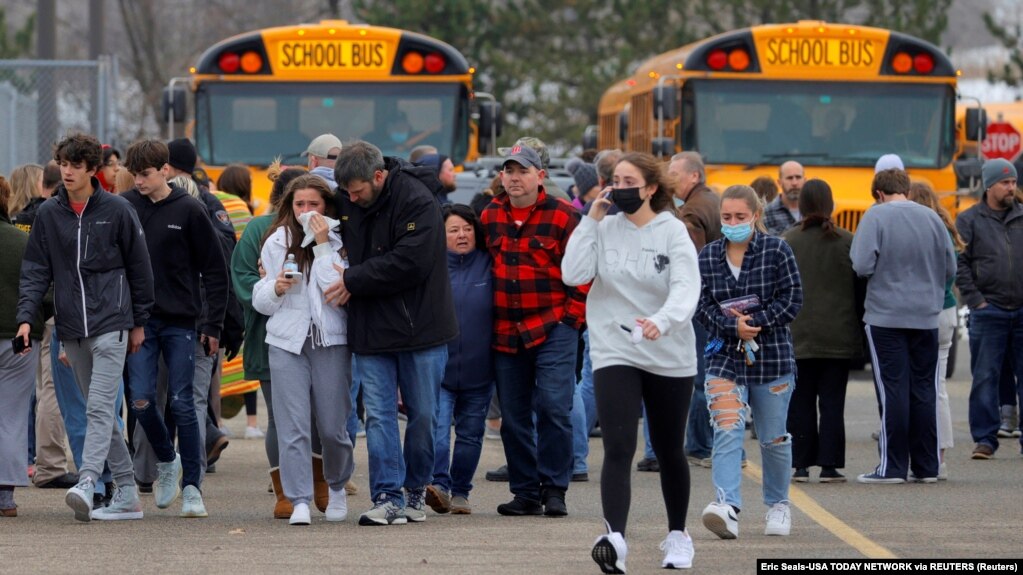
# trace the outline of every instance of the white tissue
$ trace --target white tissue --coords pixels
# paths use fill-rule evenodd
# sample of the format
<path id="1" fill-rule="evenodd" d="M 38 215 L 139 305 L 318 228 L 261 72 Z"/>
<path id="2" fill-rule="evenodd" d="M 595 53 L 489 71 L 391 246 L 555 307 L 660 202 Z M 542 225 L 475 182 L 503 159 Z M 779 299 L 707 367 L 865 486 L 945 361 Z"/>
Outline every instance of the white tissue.
<path id="1" fill-rule="evenodd" d="M 301 245 L 303 249 L 315 240 L 315 236 L 310 227 L 311 215 L 318 212 L 309 211 L 298 215 L 298 221 L 303 228 L 305 235 Z M 323 217 L 327 223 L 329 230 L 337 230 L 340 225 L 340 221 L 326 216 L 324 215 Z"/>

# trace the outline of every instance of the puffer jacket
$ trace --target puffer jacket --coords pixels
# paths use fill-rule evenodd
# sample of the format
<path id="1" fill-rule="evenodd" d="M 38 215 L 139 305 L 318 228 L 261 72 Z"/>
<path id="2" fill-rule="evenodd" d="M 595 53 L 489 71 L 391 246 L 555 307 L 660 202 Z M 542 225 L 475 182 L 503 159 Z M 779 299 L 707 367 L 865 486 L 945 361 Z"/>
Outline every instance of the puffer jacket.
<path id="1" fill-rule="evenodd" d="M 46 201 L 38 210 L 22 264 L 17 319 L 18 323 L 30 323 L 53 282 L 56 325 L 61 340 L 96 337 L 107 333 L 145 326 L 154 304 L 153 275 L 143 230 L 135 211 L 125 199 L 102 191 L 97 178 L 92 178 L 94 191 L 79 217 L 71 207 L 65 187 L 61 183 L 55 196 Z"/>
<path id="2" fill-rule="evenodd" d="M 256 311 L 268 316 L 266 343 L 295 354 L 300 354 L 305 340 L 309 336 L 311 323 L 316 326 L 315 346 L 347 345 L 347 318 L 345 310 L 326 304 L 322 292 L 341 277 L 333 265 L 343 266 L 339 252 L 342 247 L 341 239 L 334 232 L 330 233 L 328 242 L 313 247 L 314 256 L 308 278 L 304 278 L 301 292 L 276 295 L 274 287 L 277 277 L 285 263 L 287 250 L 291 240 L 287 228 L 279 227 L 265 242 L 261 252 L 261 262 L 267 274 L 253 286 L 252 305 Z"/>

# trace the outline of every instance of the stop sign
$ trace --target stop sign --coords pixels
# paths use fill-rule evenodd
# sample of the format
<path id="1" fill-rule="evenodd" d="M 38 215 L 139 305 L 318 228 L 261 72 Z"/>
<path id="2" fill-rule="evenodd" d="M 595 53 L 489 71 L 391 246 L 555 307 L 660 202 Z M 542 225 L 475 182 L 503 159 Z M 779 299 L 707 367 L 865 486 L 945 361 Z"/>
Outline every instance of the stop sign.
<path id="1" fill-rule="evenodd" d="M 986 159 L 1002 158 L 1011 162 L 1019 155 L 1023 146 L 1020 133 L 1012 124 L 1005 122 L 996 122 L 988 125 L 986 136 L 981 145 L 982 156 Z"/>

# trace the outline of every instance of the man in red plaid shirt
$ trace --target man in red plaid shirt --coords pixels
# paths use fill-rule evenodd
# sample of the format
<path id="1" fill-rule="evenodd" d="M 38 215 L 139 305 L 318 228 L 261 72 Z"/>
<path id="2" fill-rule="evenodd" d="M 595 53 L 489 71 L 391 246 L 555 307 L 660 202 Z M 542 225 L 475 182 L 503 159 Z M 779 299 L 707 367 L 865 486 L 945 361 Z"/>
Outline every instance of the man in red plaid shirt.
<path id="1" fill-rule="evenodd" d="M 507 462 L 512 501 L 498 506 L 499 514 L 514 516 L 532 515 L 567 516 L 565 496 L 572 470 L 572 427 L 570 419 L 576 375 L 575 370 L 579 332 L 585 318 L 585 290 L 563 285 L 560 265 L 569 237 L 581 219 L 578 213 L 568 202 L 547 196 L 542 184 L 545 175 L 539 155 L 530 147 L 518 145 L 511 149 L 502 168 L 501 177 L 506 193 L 496 198 L 481 214 L 489 250 L 494 260 L 494 342 L 497 389 L 503 416 L 501 431 Z M 534 432 L 534 405 L 536 413 L 536 436 Z"/>

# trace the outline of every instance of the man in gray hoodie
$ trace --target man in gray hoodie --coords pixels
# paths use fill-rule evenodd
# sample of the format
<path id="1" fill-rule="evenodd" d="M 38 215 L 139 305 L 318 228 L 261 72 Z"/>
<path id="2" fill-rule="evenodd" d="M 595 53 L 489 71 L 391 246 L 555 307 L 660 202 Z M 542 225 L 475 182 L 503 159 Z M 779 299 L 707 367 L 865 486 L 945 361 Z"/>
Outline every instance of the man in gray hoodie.
<path id="1" fill-rule="evenodd" d="M 866 212 L 853 239 L 850 255 L 855 273 L 868 279 L 864 319 L 870 349 L 881 419 L 880 462 L 873 472 L 859 475 L 860 483 L 904 483 L 909 473 L 915 481 L 936 482 L 939 468 L 936 420 L 936 375 L 938 351 L 938 318 L 943 306 L 945 284 L 955 275 L 956 261 L 951 239 L 941 220 L 933 210 L 906 199 L 911 181 L 904 170 L 888 169 L 876 173 L 871 192 L 878 203 Z"/>

